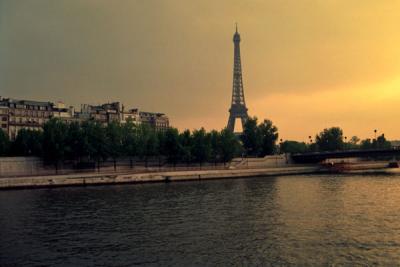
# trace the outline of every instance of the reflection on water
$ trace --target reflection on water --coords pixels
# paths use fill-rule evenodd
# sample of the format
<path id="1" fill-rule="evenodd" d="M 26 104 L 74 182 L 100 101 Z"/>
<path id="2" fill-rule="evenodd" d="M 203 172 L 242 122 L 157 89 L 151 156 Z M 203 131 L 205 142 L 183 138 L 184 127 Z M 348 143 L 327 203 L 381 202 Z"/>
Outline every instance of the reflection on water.
<path id="1" fill-rule="evenodd" d="M 35 190 L 7 191 L 0 192 L 0 265 L 55 266 L 100 266 L 165 265 L 297 265 L 340 265 L 353 264 L 370 265 L 374 264 L 391 265 L 400 264 L 400 176 L 293 176 L 291 177 L 262 178 L 159 184 L 47 189 Z"/>

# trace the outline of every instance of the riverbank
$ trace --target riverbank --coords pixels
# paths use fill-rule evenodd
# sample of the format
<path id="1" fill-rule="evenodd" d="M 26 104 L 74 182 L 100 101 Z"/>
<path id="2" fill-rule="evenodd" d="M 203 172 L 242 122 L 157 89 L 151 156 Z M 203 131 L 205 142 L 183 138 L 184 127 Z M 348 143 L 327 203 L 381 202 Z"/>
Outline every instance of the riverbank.
<path id="1" fill-rule="evenodd" d="M 0 178 L 0 190 L 11 189 L 34 188 L 70 186 L 106 185 L 115 184 L 149 183 L 154 182 L 169 182 L 218 179 L 253 177 L 262 177 L 285 175 L 313 174 L 320 173 L 324 173 L 327 171 L 319 166 L 290 166 L 286 167 L 272 168 L 236 169 L 214 170 L 173 171 L 137 173 L 106 173 L 84 174 L 56 175 L 42 176 L 24 177 Z"/>

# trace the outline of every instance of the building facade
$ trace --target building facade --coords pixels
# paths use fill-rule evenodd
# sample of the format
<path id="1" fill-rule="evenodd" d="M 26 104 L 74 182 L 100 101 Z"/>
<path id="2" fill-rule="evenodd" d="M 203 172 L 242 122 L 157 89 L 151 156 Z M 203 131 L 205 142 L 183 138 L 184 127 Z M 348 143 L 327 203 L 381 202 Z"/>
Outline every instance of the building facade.
<path id="1" fill-rule="evenodd" d="M 0 106 L 0 125 L 1 129 L 7 133 L 8 135 L 8 131 L 9 127 L 8 125 L 9 117 L 9 109 L 6 107 Z"/>
<path id="2" fill-rule="evenodd" d="M 141 123 L 139 112 L 139 110 L 137 109 L 132 109 L 125 111 L 124 107 L 123 106 L 120 116 L 120 121 L 121 123 L 125 123 L 129 121 L 131 121 L 133 124 L 138 125 Z"/>
<path id="3" fill-rule="evenodd" d="M 109 103 L 98 105 L 91 105 L 85 104 L 81 106 L 81 111 L 76 113 L 72 106 L 67 107 L 62 101 L 55 104 L 51 102 L 45 102 L 26 100 L 19 100 L 0 97 L 0 128 L 7 133 L 11 140 L 15 139 L 21 129 L 42 130 L 44 124 L 52 118 L 58 118 L 67 122 L 91 120 L 99 122 L 105 125 L 113 121 L 124 123 L 130 121 L 137 125 L 142 123 L 148 125 L 158 131 L 165 131 L 169 126 L 169 120 L 167 116 L 162 113 L 144 112 L 137 109 L 131 109 L 125 110 L 124 106 L 117 102 Z"/>
<path id="4" fill-rule="evenodd" d="M 21 129 L 40 130 L 42 129 L 44 124 L 53 117 L 54 104 L 50 102 L 45 102 L 26 100 L 19 100 L 7 98 L 0 98 L 1 116 L 1 127 L 9 136 L 12 140 L 15 139 L 18 133 Z"/>
<path id="5" fill-rule="evenodd" d="M 157 131 L 164 131 L 169 128 L 169 119 L 166 115 L 162 113 L 144 112 L 139 112 L 140 119 L 141 123 L 149 125 L 151 127 Z"/>
<path id="6" fill-rule="evenodd" d="M 119 102 L 114 102 L 112 103 L 108 103 L 100 105 L 93 105 L 83 104 L 81 107 L 81 112 L 77 113 L 77 117 L 81 119 L 82 120 L 93 120 L 99 122 L 103 124 L 107 124 L 113 121 L 120 121 L 121 106 Z"/>

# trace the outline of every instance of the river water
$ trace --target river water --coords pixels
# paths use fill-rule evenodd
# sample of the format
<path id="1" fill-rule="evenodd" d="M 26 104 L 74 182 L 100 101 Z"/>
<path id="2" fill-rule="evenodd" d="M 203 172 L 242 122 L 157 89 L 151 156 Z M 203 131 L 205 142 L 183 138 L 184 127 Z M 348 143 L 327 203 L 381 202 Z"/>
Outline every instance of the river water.
<path id="1" fill-rule="evenodd" d="M 258 178 L 160 184 L 85 187 L 8 191 L 0 191 L 0 266 L 169 266 L 272 265 L 276 266 L 307 265 L 400 265 L 400 176 L 313 176 Z"/>

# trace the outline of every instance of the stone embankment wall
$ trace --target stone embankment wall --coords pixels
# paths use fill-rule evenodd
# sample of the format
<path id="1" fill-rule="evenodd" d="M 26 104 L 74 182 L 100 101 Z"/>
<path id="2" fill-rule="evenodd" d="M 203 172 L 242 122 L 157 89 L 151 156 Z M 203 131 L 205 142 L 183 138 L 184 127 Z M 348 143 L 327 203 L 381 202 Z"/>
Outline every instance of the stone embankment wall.
<path id="1" fill-rule="evenodd" d="M 32 175 L 43 174 L 44 166 L 43 168 L 43 163 L 41 159 L 36 157 L 0 157 L 0 177 L 8 176 L 27 175 Z"/>
<path id="2" fill-rule="evenodd" d="M 53 165 L 45 165 L 40 157 L 0 157 L 0 177 L 32 176 L 45 175 L 53 175 L 57 173 Z M 289 156 L 283 155 L 274 155 L 270 156 L 267 156 L 263 158 L 234 158 L 231 163 L 227 165 L 232 169 L 261 168 L 278 167 L 283 167 L 291 165 L 292 163 Z M 59 166 L 57 174 L 66 174 L 79 172 L 79 170 L 73 169 L 73 165 Z M 128 171 L 131 169 L 129 165 L 129 160 L 119 160 L 117 163 L 119 171 Z M 102 162 L 101 171 L 113 171 L 113 162 Z M 144 167 L 144 162 L 139 162 L 137 158 L 134 162 L 134 169 L 143 171 L 147 168 Z M 204 168 L 224 169 L 226 166 L 218 163 L 216 167 L 213 163 L 203 164 Z M 176 166 L 177 169 L 197 169 L 199 168 L 198 164 L 192 164 L 188 166 L 185 164 Z M 149 162 L 149 166 L 154 168 L 160 163 L 156 160 L 152 162 Z M 163 167 L 167 169 L 172 166 L 163 165 Z M 94 171 L 94 169 L 90 170 L 86 170 L 86 172 L 90 171 Z"/>
<path id="3" fill-rule="evenodd" d="M 0 157 L 0 177 L 11 177 L 34 176 L 62 174 L 87 173 L 102 172 L 101 173 L 114 171 L 114 162 L 111 160 L 100 162 L 100 169 L 97 168 L 97 164 L 91 168 L 81 169 L 74 168 L 74 162 L 66 162 L 63 164 L 59 164 L 57 171 L 54 165 L 50 164 L 45 165 L 41 158 L 35 157 Z M 194 163 L 192 164 L 178 164 L 174 166 L 165 163 L 165 160 L 161 161 L 157 158 L 152 158 L 147 161 L 147 163 L 142 159 L 135 158 L 131 160 L 122 158 L 117 160 L 117 171 L 120 172 L 124 171 L 129 172 L 135 171 L 136 172 L 156 171 L 179 170 L 195 170 L 200 168 L 199 164 Z M 224 169 L 227 167 L 220 163 L 216 164 L 212 163 L 205 163 L 200 167 L 206 169 Z"/>

